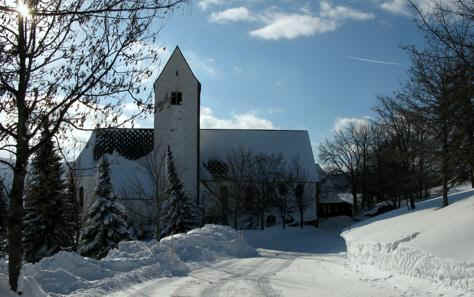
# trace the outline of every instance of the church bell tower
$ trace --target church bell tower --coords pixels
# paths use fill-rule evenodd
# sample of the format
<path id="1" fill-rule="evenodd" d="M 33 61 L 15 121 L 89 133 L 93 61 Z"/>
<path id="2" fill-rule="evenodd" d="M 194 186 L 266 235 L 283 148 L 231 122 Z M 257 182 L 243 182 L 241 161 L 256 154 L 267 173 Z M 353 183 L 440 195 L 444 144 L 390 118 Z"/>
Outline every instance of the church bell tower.
<path id="1" fill-rule="evenodd" d="M 199 162 L 200 108 L 200 99 L 201 85 L 193 73 L 182 53 L 177 46 L 154 84 L 155 104 L 154 137 L 154 153 L 157 154 L 157 160 L 163 160 L 169 146 L 173 155 L 177 173 L 184 186 L 185 193 L 191 198 L 198 199 L 199 191 Z M 160 177 L 167 177 L 166 166 L 161 166 L 163 170 Z"/>

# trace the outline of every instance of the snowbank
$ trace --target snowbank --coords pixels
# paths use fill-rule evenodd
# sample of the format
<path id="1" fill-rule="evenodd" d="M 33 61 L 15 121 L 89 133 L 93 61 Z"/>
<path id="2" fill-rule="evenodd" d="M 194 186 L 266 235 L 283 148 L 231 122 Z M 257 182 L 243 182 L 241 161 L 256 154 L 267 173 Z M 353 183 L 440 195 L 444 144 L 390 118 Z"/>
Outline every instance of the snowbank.
<path id="1" fill-rule="evenodd" d="M 160 277 L 179 276 L 187 274 L 190 270 L 187 262 L 199 262 L 231 257 L 248 257 L 257 255 L 256 251 L 240 238 L 239 233 L 228 227 L 211 225 L 207 225 L 202 228 L 193 230 L 185 234 L 174 235 L 163 239 L 159 242 L 153 241 L 147 242 L 133 241 L 120 243 L 118 249 L 111 250 L 103 260 L 97 260 L 83 257 L 75 253 L 61 252 L 52 257 L 46 258 L 34 265 L 28 264 L 24 267 L 24 297 L 63 296 L 98 296 L 115 291 L 125 289 L 131 285 Z M 7 264 L 4 260 L 0 265 L 0 296 L 9 296 L 7 281 Z"/>
<path id="2" fill-rule="evenodd" d="M 385 271 L 396 272 L 415 277 L 427 279 L 448 286 L 474 292 L 474 220 L 474 189 L 450 195 L 450 206 L 440 209 L 441 197 L 418 203 L 416 212 L 405 209 L 396 210 L 356 224 L 349 230 L 341 233 L 347 244 L 347 255 L 355 269 L 362 269 L 367 265 L 374 266 Z"/>
<path id="3" fill-rule="evenodd" d="M 233 257 L 237 258 L 254 257 L 258 255 L 255 249 L 251 247 L 243 239 L 237 231 L 229 227 L 218 225 L 206 225 L 203 228 L 192 230 L 185 234 L 178 234 L 164 238 L 159 242 L 163 245 L 175 251 L 175 252 L 182 261 L 190 262 L 213 261 L 222 258 Z"/>

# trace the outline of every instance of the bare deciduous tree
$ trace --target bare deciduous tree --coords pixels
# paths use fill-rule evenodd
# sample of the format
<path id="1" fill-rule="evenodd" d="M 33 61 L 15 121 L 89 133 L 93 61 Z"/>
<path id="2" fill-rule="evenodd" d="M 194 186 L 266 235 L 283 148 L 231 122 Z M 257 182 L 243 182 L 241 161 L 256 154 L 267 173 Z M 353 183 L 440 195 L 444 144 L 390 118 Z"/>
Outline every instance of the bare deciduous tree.
<path id="1" fill-rule="evenodd" d="M 353 215 L 357 214 L 358 210 L 357 194 L 360 189 L 359 184 L 362 161 L 361 151 L 357 146 L 354 137 L 357 133 L 358 128 L 354 123 L 350 123 L 348 126 L 341 130 L 336 131 L 332 140 L 326 139 L 326 141 L 319 146 L 319 159 L 322 163 L 327 168 L 329 173 L 337 175 L 340 174 L 346 176 L 351 186 L 351 191 L 353 198 Z"/>
<path id="2" fill-rule="evenodd" d="M 153 30 L 158 19 L 185 0 L 124 0 L 102 1 L 80 0 L 75 1 L 55 0 L 41 1 L 28 0 L 24 1 L 4 1 L 0 6 L 0 92 L 0 115 L 5 118 L 0 124 L 0 149 L 13 154 L 15 158 L 14 162 L 1 161 L 14 169 L 9 216 L 9 280 L 11 289 L 17 292 L 17 283 L 22 263 L 22 239 L 23 197 L 28 160 L 41 144 L 38 140 L 38 130 L 48 120 L 51 138 L 60 133 L 64 136 L 71 127 L 83 127 L 87 116 L 95 115 L 99 125 L 118 125 L 120 121 L 119 115 L 126 96 L 141 110 L 152 111 L 152 105 L 143 95 L 145 86 L 142 82 L 152 74 L 147 67 L 157 60 L 159 52 L 153 45 L 158 32 Z"/>
<path id="3" fill-rule="evenodd" d="M 309 206 L 310 202 L 305 194 L 308 191 L 306 182 L 307 180 L 307 176 L 305 171 L 299 159 L 295 157 L 292 161 L 289 167 L 289 176 L 288 180 L 292 191 L 293 197 L 293 201 L 299 214 L 299 222 L 300 228 L 304 228 L 304 213 Z"/>

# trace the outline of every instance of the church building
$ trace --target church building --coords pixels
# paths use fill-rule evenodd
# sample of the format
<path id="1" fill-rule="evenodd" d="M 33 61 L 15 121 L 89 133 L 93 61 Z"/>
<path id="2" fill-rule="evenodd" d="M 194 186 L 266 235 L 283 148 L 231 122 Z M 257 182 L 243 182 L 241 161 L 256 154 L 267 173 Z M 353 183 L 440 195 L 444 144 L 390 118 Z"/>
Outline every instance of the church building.
<path id="1" fill-rule="evenodd" d="M 287 161 L 298 160 L 304 175 L 304 181 L 308 186 L 305 194 L 312 207 L 308 208 L 307 214 L 308 220 L 315 217 L 315 184 L 318 180 L 316 167 L 308 132 L 304 130 L 215 129 L 200 129 L 201 84 L 193 72 L 180 49 L 177 46 L 154 84 L 155 107 L 154 128 L 145 129 L 123 128 L 107 128 L 94 130 L 86 146 L 80 154 L 76 161 L 77 178 L 80 203 L 84 211 L 93 200 L 96 182 L 97 168 L 100 159 L 106 156 L 111 165 L 111 177 L 115 194 L 123 203 L 129 211 L 129 216 L 136 225 L 145 226 L 151 224 L 157 219 L 154 215 L 154 193 L 161 188 L 166 188 L 166 162 L 162 161 L 168 149 L 172 152 L 177 172 L 188 196 L 194 198 L 202 207 L 210 207 L 212 198 L 209 193 L 209 185 L 215 178 L 204 165 L 211 160 L 226 160 L 230 154 L 240 151 L 246 151 L 255 154 L 269 154 L 280 155 Z"/>

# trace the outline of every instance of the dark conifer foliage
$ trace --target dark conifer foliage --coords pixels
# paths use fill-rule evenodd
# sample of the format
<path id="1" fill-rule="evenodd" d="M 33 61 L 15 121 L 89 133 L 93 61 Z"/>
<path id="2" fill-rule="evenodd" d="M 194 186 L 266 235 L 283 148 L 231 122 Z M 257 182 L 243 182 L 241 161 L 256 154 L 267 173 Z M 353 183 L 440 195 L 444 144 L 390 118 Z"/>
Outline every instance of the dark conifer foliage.
<path id="1" fill-rule="evenodd" d="M 48 135 L 49 132 L 47 126 L 42 133 L 42 146 L 32 160 L 32 171 L 30 187 L 25 200 L 24 235 L 24 241 L 25 259 L 29 262 L 34 263 L 61 250 L 70 250 L 72 245 L 70 229 L 69 231 L 70 222 L 64 215 L 64 211 L 68 204 L 65 200 L 65 190 L 66 186 L 63 179 L 63 175 L 64 171 L 61 164 L 61 159 L 51 139 Z"/>
<path id="2" fill-rule="evenodd" d="M 183 185 L 177 174 L 174 162 L 174 157 L 169 147 L 168 146 L 167 157 L 168 181 L 169 185 L 167 192 L 168 196 L 168 200 L 164 202 L 163 208 L 161 213 L 163 214 L 161 226 L 162 226 L 161 233 L 161 237 L 179 233 L 183 233 L 199 226 L 199 212 L 196 203 L 186 195 L 183 189 Z"/>
<path id="3" fill-rule="evenodd" d="M 83 229 L 81 234 L 79 252 L 84 256 L 100 259 L 106 256 L 109 250 L 117 247 L 119 242 L 130 239 L 126 217 L 125 208 L 115 199 L 110 176 L 109 162 L 104 155 L 99 166 L 97 180 L 97 185 L 95 193 L 95 199 L 89 207 Z"/>

